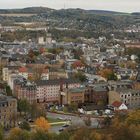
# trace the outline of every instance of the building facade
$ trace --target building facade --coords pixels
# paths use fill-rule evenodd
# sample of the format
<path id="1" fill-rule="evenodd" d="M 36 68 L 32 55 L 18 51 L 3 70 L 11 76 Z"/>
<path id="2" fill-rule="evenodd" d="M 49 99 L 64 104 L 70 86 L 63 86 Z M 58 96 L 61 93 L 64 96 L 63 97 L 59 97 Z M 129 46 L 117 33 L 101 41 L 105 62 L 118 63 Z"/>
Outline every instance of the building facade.
<path id="1" fill-rule="evenodd" d="M 35 84 L 25 81 L 23 81 L 15 80 L 14 83 L 14 90 L 13 94 L 17 99 L 21 100 L 26 99 L 29 103 L 33 104 L 32 103 L 37 101 L 37 89 Z"/>
<path id="2" fill-rule="evenodd" d="M 62 91 L 60 95 L 63 95 L 62 102 L 62 104 L 66 105 L 65 104 L 67 105 L 68 104 L 76 104 L 74 103 L 79 104 L 85 103 L 84 102 L 84 94 L 85 88 L 81 87 L 77 87 L 79 88 L 75 88 L 65 89 L 63 93 Z"/>
<path id="3" fill-rule="evenodd" d="M 109 91 L 109 104 L 111 104 L 116 101 L 122 102 L 122 103 L 126 104 L 129 109 L 133 109 L 140 108 L 140 90 L 129 89 L 123 90 L 125 89 L 118 89 L 114 91 Z"/>
<path id="4" fill-rule="evenodd" d="M 44 80 L 38 81 L 36 82 L 37 88 L 37 102 L 41 103 L 45 102 L 43 103 L 59 103 L 61 102 L 60 93 L 62 90 L 63 92 L 66 87 L 72 88 L 76 87 L 80 87 L 80 82 L 76 80 L 70 79 L 55 79 L 53 80 Z"/>
<path id="5" fill-rule="evenodd" d="M 97 85 L 99 86 L 96 85 L 94 86 L 88 86 L 85 91 L 85 102 L 90 103 L 92 103 L 96 105 L 107 105 L 108 103 L 108 90 L 106 84 L 105 86 L 103 85 Z"/>
<path id="6" fill-rule="evenodd" d="M 16 126 L 17 110 L 17 100 L 14 98 L 5 96 L 1 94 L 0 95 L 0 123 L 3 127 L 8 129 L 9 128 L 14 127 Z"/>

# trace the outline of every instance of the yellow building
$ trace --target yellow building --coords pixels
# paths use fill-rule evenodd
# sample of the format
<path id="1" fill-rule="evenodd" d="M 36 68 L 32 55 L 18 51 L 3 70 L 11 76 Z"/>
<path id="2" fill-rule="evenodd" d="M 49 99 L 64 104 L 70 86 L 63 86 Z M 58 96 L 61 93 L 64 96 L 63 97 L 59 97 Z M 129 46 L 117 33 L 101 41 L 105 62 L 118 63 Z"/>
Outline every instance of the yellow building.
<path id="1" fill-rule="evenodd" d="M 62 102 L 64 104 L 71 104 L 75 103 L 79 104 L 80 103 L 84 103 L 84 94 L 85 88 L 81 87 L 77 87 L 79 88 L 73 88 L 67 89 L 66 88 L 64 92 L 61 92 L 62 97 L 63 95 Z"/>

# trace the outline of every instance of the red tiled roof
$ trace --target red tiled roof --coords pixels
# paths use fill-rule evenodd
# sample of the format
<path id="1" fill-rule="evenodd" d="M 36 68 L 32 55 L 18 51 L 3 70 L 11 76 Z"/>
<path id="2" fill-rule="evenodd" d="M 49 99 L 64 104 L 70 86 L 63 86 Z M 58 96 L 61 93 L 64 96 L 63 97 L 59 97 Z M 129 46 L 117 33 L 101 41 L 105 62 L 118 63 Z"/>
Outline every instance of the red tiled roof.
<path id="1" fill-rule="evenodd" d="M 20 67 L 19 70 L 19 72 L 23 72 L 21 73 L 26 72 L 27 72 L 27 68 L 25 67 Z"/>
<path id="2" fill-rule="evenodd" d="M 49 72 L 48 69 L 44 68 L 46 69 L 43 69 L 42 73 L 48 73 Z"/>
<path id="3" fill-rule="evenodd" d="M 75 67 L 83 67 L 85 65 L 80 61 L 75 61 L 72 65 Z"/>
<path id="4" fill-rule="evenodd" d="M 112 106 L 115 107 L 120 107 L 122 103 L 123 102 L 116 101 L 112 103 Z"/>

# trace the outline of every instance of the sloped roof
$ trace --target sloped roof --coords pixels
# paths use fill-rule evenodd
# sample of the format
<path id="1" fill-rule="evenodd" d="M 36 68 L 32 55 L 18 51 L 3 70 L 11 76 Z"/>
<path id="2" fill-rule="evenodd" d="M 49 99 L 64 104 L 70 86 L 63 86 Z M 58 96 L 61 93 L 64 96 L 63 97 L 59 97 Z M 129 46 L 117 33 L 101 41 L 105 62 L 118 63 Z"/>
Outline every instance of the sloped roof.
<path id="1" fill-rule="evenodd" d="M 117 108 L 121 106 L 122 104 L 122 102 L 116 101 L 112 103 L 113 108 L 114 107 L 118 107 Z"/>
<path id="2" fill-rule="evenodd" d="M 29 70 L 25 67 L 20 67 L 19 70 L 19 72 L 23 72 L 21 73 L 26 72 Z"/>

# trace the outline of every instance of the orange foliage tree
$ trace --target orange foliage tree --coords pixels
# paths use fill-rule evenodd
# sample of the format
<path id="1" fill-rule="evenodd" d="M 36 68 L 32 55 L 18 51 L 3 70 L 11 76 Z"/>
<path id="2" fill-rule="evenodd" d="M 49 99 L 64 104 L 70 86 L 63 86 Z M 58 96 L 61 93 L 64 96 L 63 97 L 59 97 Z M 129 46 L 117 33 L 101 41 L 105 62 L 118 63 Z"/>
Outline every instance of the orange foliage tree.
<path id="1" fill-rule="evenodd" d="M 105 68 L 107 69 L 103 69 L 98 72 L 98 74 L 107 79 L 108 80 L 116 80 L 117 78 L 115 74 L 112 69 Z"/>
<path id="2" fill-rule="evenodd" d="M 48 132 L 48 130 L 50 127 L 50 125 L 47 120 L 43 117 L 40 117 L 36 119 L 35 124 L 37 128 L 42 130 L 46 132 Z"/>

